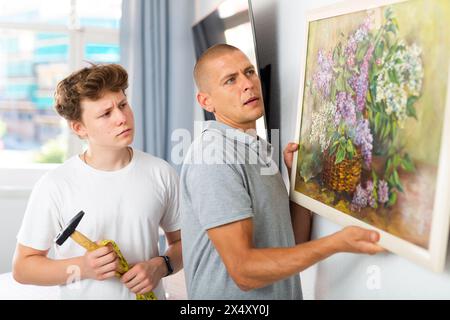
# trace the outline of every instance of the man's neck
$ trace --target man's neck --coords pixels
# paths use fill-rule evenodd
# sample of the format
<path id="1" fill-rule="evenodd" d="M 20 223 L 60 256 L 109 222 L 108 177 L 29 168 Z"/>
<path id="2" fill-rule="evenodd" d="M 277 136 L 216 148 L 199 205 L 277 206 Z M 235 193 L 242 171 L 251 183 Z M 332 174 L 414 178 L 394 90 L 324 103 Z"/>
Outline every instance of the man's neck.
<path id="1" fill-rule="evenodd" d="M 90 145 L 86 151 L 86 152 L 80 155 L 81 160 L 85 162 L 88 165 L 98 170 L 107 171 L 116 171 L 121 169 L 128 165 L 131 161 L 132 156 L 132 152 L 131 148 L 127 147 L 115 149 L 107 148 L 98 146 L 94 146 Z"/>
<path id="2" fill-rule="evenodd" d="M 253 121 L 245 123 L 237 123 L 228 119 L 226 119 L 219 117 L 216 114 L 216 121 L 217 121 L 224 124 L 236 129 L 246 132 L 248 131 L 251 132 L 256 132 L 256 121 Z"/>

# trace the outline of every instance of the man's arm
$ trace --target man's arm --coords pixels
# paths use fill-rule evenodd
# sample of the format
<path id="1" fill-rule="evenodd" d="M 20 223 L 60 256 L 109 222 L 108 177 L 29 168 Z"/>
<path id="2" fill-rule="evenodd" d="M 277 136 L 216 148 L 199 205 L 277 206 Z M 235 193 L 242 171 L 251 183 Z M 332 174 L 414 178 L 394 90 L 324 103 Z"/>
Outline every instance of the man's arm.
<path id="1" fill-rule="evenodd" d="M 296 244 L 300 244 L 308 241 L 311 239 L 312 217 L 311 211 L 303 207 L 292 201 L 290 201 L 290 208 L 291 218 L 294 234 Z"/>
<path id="2" fill-rule="evenodd" d="M 298 273 L 333 254 L 340 252 L 347 252 L 373 254 L 384 250 L 375 243 L 379 240 L 379 233 L 356 227 L 349 227 L 329 236 L 316 240 L 297 245 L 290 248 L 254 248 L 252 243 L 253 235 L 253 224 L 250 218 L 208 230 L 208 235 L 222 259 L 228 272 L 239 288 L 245 291 L 263 287 Z"/>
<path id="3" fill-rule="evenodd" d="M 299 244 L 310 240 L 312 223 L 311 211 L 305 208 L 304 208 L 292 201 L 290 201 L 290 208 L 291 218 L 295 239 L 295 243 Z M 293 164 L 293 160 L 294 154 L 298 149 L 298 144 L 294 143 L 289 143 L 286 147 L 283 152 L 284 161 L 288 171 L 289 179 L 291 175 L 291 169 Z"/>
<path id="4" fill-rule="evenodd" d="M 43 251 L 18 244 L 15 252 L 13 264 L 13 276 L 16 281 L 23 284 L 31 284 L 45 286 L 62 285 L 66 284 L 73 266 L 79 268 L 80 272 L 80 280 L 89 278 L 99 280 L 104 280 L 115 276 L 115 271 L 118 266 L 118 259 L 111 246 L 103 247 L 91 252 L 87 252 L 84 256 L 69 259 L 59 260 L 53 260 L 47 257 L 48 250 Z"/>

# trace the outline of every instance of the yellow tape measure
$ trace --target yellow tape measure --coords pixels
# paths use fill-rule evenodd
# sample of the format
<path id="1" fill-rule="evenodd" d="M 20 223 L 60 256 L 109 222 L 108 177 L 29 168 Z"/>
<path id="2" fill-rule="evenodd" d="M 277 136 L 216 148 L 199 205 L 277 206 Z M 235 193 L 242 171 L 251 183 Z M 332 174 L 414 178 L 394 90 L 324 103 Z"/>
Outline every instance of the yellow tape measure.
<path id="1" fill-rule="evenodd" d="M 116 274 L 116 276 L 120 277 L 130 269 L 128 264 L 126 260 L 122 254 L 118 246 L 114 241 L 110 240 L 104 240 L 99 243 L 101 247 L 102 246 L 105 246 L 109 244 L 111 244 L 113 248 L 119 259 L 120 267 L 119 265 L 119 270 Z M 151 291 L 145 294 L 137 294 L 136 296 L 136 300 L 157 300 L 157 298 L 155 294 Z"/>

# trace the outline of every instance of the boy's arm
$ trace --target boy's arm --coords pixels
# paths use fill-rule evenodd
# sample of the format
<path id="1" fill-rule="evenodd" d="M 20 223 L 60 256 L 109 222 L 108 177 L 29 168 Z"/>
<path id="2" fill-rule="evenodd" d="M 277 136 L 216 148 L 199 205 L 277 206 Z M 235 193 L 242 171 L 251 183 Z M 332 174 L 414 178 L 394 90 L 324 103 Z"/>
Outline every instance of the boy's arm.
<path id="1" fill-rule="evenodd" d="M 92 279 L 103 280 L 115 276 L 115 271 L 118 266 L 118 259 L 111 247 L 103 247 L 91 252 L 87 252 L 84 256 L 69 259 L 59 260 L 53 260 L 47 257 L 48 250 L 43 251 L 24 246 L 19 243 L 16 248 L 13 264 L 13 276 L 16 281 L 23 284 L 29 284 L 45 286 L 62 285 L 66 284 L 68 277 L 73 275 L 74 271 L 79 270 L 80 280 L 89 278 Z"/>
<path id="2" fill-rule="evenodd" d="M 181 232 L 180 230 L 172 232 L 167 232 L 165 233 L 167 240 L 168 244 L 168 248 L 164 254 L 170 258 L 170 261 L 173 269 L 173 273 L 180 271 L 183 267 L 182 255 Z"/>
<path id="3" fill-rule="evenodd" d="M 157 286 L 159 282 L 168 272 L 166 263 L 164 259 L 160 257 L 155 257 L 149 260 L 139 263 L 135 265 L 126 273 L 121 278 L 122 282 L 134 293 L 139 294 L 144 294 L 153 290 Z M 164 254 L 169 257 L 171 265 L 173 269 L 173 273 L 175 273 L 182 269 L 182 257 L 181 234 L 180 230 L 172 232 L 165 232 L 168 243 L 168 248 Z"/>

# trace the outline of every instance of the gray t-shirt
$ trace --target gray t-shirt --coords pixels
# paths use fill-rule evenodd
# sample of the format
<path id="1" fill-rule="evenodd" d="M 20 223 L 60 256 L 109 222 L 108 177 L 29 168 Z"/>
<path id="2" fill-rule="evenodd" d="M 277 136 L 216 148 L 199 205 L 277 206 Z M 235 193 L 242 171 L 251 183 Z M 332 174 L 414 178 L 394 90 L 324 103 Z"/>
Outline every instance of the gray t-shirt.
<path id="1" fill-rule="evenodd" d="M 194 141 L 185 159 L 181 173 L 180 198 L 181 202 L 183 258 L 189 299 L 245 299 L 249 300 L 270 299 L 302 299 L 302 295 L 299 275 L 293 276 L 262 288 L 244 292 L 237 286 L 228 273 L 224 264 L 206 232 L 208 229 L 249 218 L 253 221 L 253 243 L 255 248 L 268 248 L 291 247 L 295 244 L 289 209 L 289 199 L 287 191 L 277 167 L 270 156 L 271 147 L 265 140 L 254 137 L 216 121 L 208 121 L 205 125 L 201 136 Z"/>

